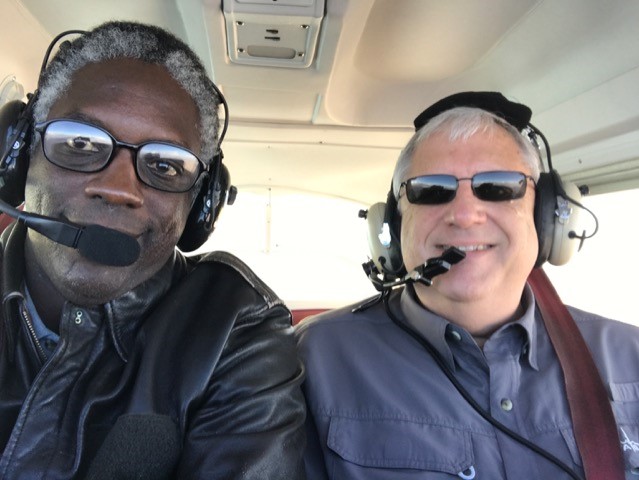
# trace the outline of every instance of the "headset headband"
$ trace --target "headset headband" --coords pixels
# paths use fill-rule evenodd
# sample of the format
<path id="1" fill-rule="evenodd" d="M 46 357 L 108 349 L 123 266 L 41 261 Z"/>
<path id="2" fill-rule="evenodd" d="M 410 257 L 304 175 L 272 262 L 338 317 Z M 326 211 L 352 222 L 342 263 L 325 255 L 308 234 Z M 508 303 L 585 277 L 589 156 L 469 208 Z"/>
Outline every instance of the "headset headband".
<path id="1" fill-rule="evenodd" d="M 532 115 L 532 111 L 528 106 L 510 101 L 499 92 L 463 92 L 451 95 L 440 100 L 429 107 L 416 117 L 414 121 L 415 130 L 418 130 L 430 121 L 434 117 L 448 110 L 458 107 L 472 107 L 481 109 L 496 114 L 521 131 L 528 126 Z"/>

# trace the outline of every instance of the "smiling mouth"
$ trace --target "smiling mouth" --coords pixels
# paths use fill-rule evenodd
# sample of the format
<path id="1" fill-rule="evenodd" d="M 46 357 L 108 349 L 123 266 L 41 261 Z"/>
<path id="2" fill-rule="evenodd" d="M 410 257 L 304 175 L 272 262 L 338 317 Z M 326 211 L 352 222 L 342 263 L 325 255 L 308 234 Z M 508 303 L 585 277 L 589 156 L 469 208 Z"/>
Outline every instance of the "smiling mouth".
<path id="1" fill-rule="evenodd" d="M 443 250 L 447 250 L 449 248 L 454 247 L 466 253 L 470 252 L 485 251 L 493 248 L 495 246 L 490 244 L 470 245 L 454 245 L 441 244 L 436 247 Z"/>

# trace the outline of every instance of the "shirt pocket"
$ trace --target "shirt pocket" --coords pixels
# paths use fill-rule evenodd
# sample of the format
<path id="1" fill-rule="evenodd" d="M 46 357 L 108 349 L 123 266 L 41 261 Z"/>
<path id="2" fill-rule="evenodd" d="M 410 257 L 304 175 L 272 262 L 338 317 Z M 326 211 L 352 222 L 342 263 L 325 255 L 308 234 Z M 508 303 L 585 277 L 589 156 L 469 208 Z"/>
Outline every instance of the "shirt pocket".
<path id="1" fill-rule="evenodd" d="M 612 406 L 614 415 L 618 425 L 619 436 L 625 461 L 625 468 L 629 478 L 634 478 L 639 479 L 639 382 L 631 382 L 627 383 L 609 383 L 609 388 L 612 398 Z"/>
<path id="2" fill-rule="evenodd" d="M 471 436 L 469 432 L 456 428 L 391 418 L 379 418 L 371 419 L 332 417 L 330 421 L 327 443 L 329 449 L 337 455 L 333 466 L 333 478 L 360 478 L 369 480 L 387 478 L 399 479 L 406 478 L 415 478 L 416 470 L 432 472 L 428 479 L 474 478 L 474 460 Z"/>

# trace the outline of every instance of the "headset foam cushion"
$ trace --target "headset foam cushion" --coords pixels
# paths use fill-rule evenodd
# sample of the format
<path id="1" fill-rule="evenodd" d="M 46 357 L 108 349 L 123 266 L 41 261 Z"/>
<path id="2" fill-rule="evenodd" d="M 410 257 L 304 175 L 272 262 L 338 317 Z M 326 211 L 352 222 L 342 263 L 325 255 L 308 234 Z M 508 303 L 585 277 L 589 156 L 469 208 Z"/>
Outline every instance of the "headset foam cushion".
<path id="1" fill-rule="evenodd" d="M 534 214 L 534 220 L 537 233 L 539 249 L 535 267 L 539 267 L 548 260 L 552 247 L 554 232 L 556 215 L 555 214 L 557 193 L 551 173 L 542 173 L 537 181 Z"/>
<path id="2" fill-rule="evenodd" d="M 208 238 L 213 229 L 213 193 L 211 190 L 214 184 L 206 177 L 197 195 L 186 222 L 185 228 L 176 246 L 183 252 L 190 252 L 195 250 L 201 246 Z"/>
<path id="3" fill-rule="evenodd" d="M 216 182 L 214 176 L 208 175 L 204 180 L 190 212 L 182 235 L 177 244 L 178 248 L 185 252 L 191 252 L 202 246 L 214 230 L 214 225 L 230 193 L 229 204 L 234 202 L 236 189 L 230 185 L 230 173 L 225 165 L 219 159 L 214 161 L 219 167 L 219 176 Z"/>

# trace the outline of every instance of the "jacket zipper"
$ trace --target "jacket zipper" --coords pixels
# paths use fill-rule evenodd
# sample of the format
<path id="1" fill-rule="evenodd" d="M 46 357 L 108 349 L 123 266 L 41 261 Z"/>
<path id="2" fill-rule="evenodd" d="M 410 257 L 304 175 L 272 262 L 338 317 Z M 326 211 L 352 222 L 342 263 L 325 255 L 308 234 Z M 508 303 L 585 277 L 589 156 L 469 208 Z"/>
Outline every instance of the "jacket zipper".
<path id="1" fill-rule="evenodd" d="M 24 321 L 31 336 L 32 341 L 40 361 L 43 363 L 47 360 L 47 355 L 38 338 L 29 315 L 24 304 L 24 302 L 20 302 L 19 310 L 22 317 Z"/>

